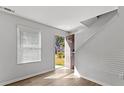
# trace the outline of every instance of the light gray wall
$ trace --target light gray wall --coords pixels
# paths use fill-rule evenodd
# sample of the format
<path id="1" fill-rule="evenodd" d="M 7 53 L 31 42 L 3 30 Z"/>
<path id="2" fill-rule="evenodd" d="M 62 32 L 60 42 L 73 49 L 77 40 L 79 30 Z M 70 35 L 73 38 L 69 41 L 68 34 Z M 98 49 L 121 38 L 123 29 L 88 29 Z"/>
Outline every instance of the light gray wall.
<path id="1" fill-rule="evenodd" d="M 75 41 L 77 45 L 77 50 L 75 54 L 75 71 L 77 71 L 81 76 L 91 80 L 93 80 L 98 83 L 105 85 L 124 85 L 124 7 L 119 7 L 118 14 L 117 14 L 111 19 L 107 21 L 105 21 L 108 17 L 109 19 L 109 15 L 103 16 L 98 22 L 87 29 L 88 33 L 90 30 L 91 32 L 94 31 L 99 32 L 90 39 L 79 49 L 78 48 L 81 45 L 77 43 L 79 43 L 83 41 L 83 34 L 79 33 L 76 34 L 76 36 Z"/>
<path id="2" fill-rule="evenodd" d="M 26 19 L 9 14 L 4 12 L 0 11 L 0 85 L 5 84 L 7 84 L 7 82 L 11 82 L 11 81 L 20 79 L 24 77 L 34 75 L 39 73 L 43 73 L 45 72 L 54 70 L 54 55 L 55 37 L 53 36 L 57 35 L 55 34 L 65 36 L 67 33 L 63 31 L 47 26 L 31 21 Z M 37 63 L 33 63 L 17 65 L 17 45 L 16 28 L 17 24 L 25 25 L 31 27 L 36 28 L 40 30 L 42 34 L 42 62 Z"/>

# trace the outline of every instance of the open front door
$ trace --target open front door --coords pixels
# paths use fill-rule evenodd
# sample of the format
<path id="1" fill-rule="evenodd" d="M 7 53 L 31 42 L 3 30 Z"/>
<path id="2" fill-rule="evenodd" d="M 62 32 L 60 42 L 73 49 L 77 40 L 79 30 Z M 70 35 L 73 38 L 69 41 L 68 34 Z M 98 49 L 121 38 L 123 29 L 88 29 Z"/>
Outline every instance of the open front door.
<path id="1" fill-rule="evenodd" d="M 74 50 L 75 52 L 74 43 L 75 43 L 74 40 L 74 34 L 72 35 L 70 35 L 66 37 L 65 44 L 65 56 L 66 54 L 65 59 L 65 67 L 72 69 L 74 69 L 74 55 L 75 57 Z"/>

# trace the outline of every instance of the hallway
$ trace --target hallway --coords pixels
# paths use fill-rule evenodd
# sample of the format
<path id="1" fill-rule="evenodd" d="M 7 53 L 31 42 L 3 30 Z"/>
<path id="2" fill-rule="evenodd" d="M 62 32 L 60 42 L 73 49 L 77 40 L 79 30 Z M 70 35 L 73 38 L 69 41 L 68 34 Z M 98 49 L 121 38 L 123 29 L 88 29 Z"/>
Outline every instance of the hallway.
<path id="1" fill-rule="evenodd" d="M 17 82 L 7 85 L 8 86 L 100 86 L 100 85 L 85 79 L 81 78 L 79 78 L 73 75 L 73 70 L 71 70 L 64 68 L 57 68 L 56 71 L 49 72 L 44 74 L 40 75 L 27 79 Z"/>

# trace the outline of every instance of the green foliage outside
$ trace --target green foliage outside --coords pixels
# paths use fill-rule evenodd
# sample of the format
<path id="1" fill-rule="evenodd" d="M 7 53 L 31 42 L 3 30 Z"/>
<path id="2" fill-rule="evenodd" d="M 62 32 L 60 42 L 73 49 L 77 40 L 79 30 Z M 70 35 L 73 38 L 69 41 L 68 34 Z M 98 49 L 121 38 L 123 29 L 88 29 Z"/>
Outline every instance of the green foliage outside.
<path id="1" fill-rule="evenodd" d="M 58 58 L 64 58 L 64 46 L 65 46 L 64 42 L 64 38 L 59 36 L 57 36 L 56 39 L 56 53 Z"/>
<path id="2" fill-rule="evenodd" d="M 64 51 L 64 46 L 65 48 L 64 42 L 64 38 L 60 36 L 57 36 L 56 39 L 56 49 L 55 53 L 56 53 L 55 61 L 56 65 L 60 65 L 63 66 L 64 64 L 64 56 L 65 58 Z"/>
<path id="3" fill-rule="evenodd" d="M 57 57 L 60 58 L 64 58 L 64 52 L 57 52 Z"/>

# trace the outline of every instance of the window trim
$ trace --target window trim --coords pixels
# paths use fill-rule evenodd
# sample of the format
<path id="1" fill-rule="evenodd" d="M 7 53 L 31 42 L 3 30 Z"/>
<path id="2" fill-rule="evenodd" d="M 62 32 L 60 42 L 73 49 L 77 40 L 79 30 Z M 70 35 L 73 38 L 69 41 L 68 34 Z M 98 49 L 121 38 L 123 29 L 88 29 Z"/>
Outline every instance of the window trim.
<path id="1" fill-rule="evenodd" d="M 42 61 L 42 51 L 41 54 L 41 59 L 36 61 L 32 61 L 22 62 L 20 60 L 20 56 L 19 58 L 20 54 L 20 48 L 21 50 L 20 45 L 20 39 L 21 41 L 20 33 L 21 31 L 28 32 L 38 32 L 40 34 L 40 38 L 41 44 L 40 42 L 41 46 L 41 52 L 42 50 L 42 34 L 40 30 L 36 28 L 29 27 L 29 26 L 22 25 L 18 25 L 16 26 L 17 32 L 16 30 L 17 34 L 17 64 L 24 64 L 37 63 Z"/>

